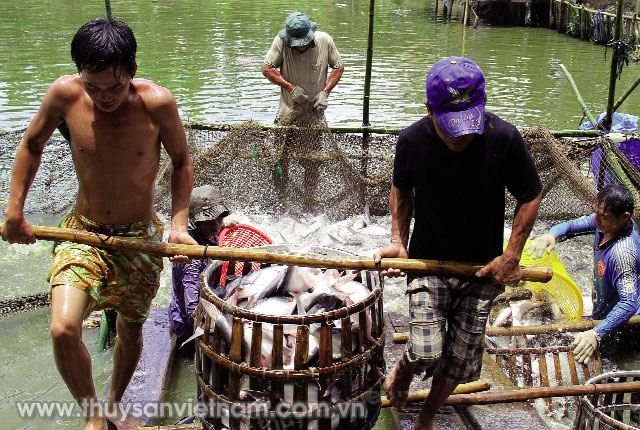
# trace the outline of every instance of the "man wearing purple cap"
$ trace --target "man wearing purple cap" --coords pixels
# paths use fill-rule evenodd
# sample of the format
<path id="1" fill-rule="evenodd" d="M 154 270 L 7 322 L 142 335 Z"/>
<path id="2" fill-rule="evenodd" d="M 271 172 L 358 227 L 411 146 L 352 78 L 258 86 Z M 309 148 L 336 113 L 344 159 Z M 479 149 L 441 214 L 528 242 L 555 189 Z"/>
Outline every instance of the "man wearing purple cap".
<path id="1" fill-rule="evenodd" d="M 344 71 L 343 62 L 332 38 L 329 34 L 316 30 L 318 24 L 311 21 L 306 14 L 299 12 L 292 12 L 285 21 L 285 27 L 275 38 L 265 58 L 262 73 L 271 82 L 281 87 L 280 103 L 276 119 L 281 119 L 297 108 L 309 107 L 319 112 L 324 112 L 328 105 L 329 94 L 338 83 Z M 329 66 L 332 70 L 327 81 L 327 73 Z"/>
<path id="2" fill-rule="evenodd" d="M 374 259 L 378 263 L 382 257 L 414 258 L 471 262 L 485 264 L 473 277 L 433 276 L 409 276 L 407 292 L 409 296 L 410 338 L 406 350 L 387 378 L 385 389 L 392 404 L 401 408 L 405 404 L 413 374 L 425 371 L 427 376 L 433 375 L 432 389 L 418 417 L 416 429 L 433 429 L 435 413 L 458 384 L 478 379 L 481 369 L 485 327 L 492 301 L 503 290 L 505 284 L 517 283 L 521 277 L 519 262 L 523 247 L 535 221 L 541 197 L 542 186 L 533 161 L 517 128 L 486 111 L 485 77 L 477 64 L 467 58 L 449 57 L 436 62 L 427 75 L 426 86 L 428 115 L 401 132 L 397 144 L 390 200 L 392 219 L 391 244 L 375 252 Z M 505 187 L 517 200 L 512 231 L 506 250 L 502 252 L 505 208 Z M 409 244 L 410 220 L 415 208 L 414 230 Z M 393 276 L 404 275 L 392 269 L 383 274 Z"/>

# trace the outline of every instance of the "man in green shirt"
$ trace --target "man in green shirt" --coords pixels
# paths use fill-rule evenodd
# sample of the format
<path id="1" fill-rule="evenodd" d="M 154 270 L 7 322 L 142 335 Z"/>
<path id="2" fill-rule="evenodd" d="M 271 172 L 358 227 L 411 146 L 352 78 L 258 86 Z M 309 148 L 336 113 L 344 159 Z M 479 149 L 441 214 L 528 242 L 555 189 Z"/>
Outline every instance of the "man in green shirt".
<path id="1" fill-rule="evenodd" d="M 321 31 L 316 31 L 317 23 L 311 21 L 304 13 L 294 12 L 286 18 L 285 27 L 275 38 L 265 58 L 262 71 L 264 76 L 273 83 L 281 87 L 281 96 L 276 121 L 280 120 L 298 105 L 303 106 L 310 105 L 316 110 L 322 112 L 327 108 L 329 94 L 339 81 L 344 71 L 343 61 L 330 35 Z M 333 68 L 327 80 L 327 72 L 329 67 Z"/>

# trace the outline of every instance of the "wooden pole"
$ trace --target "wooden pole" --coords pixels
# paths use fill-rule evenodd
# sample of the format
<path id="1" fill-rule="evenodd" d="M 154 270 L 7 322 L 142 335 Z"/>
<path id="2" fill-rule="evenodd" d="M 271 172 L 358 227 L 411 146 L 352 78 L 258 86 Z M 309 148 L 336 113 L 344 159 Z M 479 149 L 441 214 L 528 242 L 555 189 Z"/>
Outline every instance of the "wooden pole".
<path id="1" fill-rule="evenodd" d="M 560 397 L 586 395 L 595 395 L 611 393 L 619 393 L 640 392 L 640 382 L 626 382 L 618 383 L 559 386 L 555 387 L 540 387 L 524 389 L 512 390 L 490 391 L 485 393 L 452 395 L 445 401 L 444 405 L 454 406 L 457 405 L 472 405 L 504 403 L 520 402 L 540 398 Z"/>
<path id="2" fill-rule="evenodd" d="M 610 130 L 612 124 L 612 120 L 614 109 L 615 90 L 617 75 L 617 70 L 618 66 L 617 59 L 612 52 L 611 61 L 610 74 L 608 98 L 606 115 L 604 120 L 603 125 L 606 130 Z M 624 0 L 618 0 L 617 12 L 614 27 L 614 42 L 615 42 L 621 39 L 623 11 Z"/>
<path id="3" fill-rule="evenodd" d="M 584 114 L 589 120 L 595 129 L 597 129 L 598 125 L 595 119 L 587 107 L 571 75 L 567 69 L 561 62 L 559 65 L 564 74 L 568 81 L 581 107 Z"/>
<path id="4" fill-rule="evenodd" d="M 508 328 L 504 327 L 487 327 L 486 331 L 486 335 L 491 336 L 511 336 L 534 335 L 550 333 L 578 332 L 588 330 L 593 328 L 603 320 L 590 320 L 588 321 L 572 322 L 568 323 L 544 325 L 520 326 L 512 327 Z M 399 332 L 392 335 L 394 343 L 404 343 L 408 341 L 409 337 L 409 332 Z M 640 315 L 636 315 L 627 320 L 623 325 L 635 325 L 640 324 Z"/>
<path id="5" fill-rule="evenodd" d="M 113 20 L 112 11 L 111 7 L 110 0 L 105 0 L 105 4 L 107 17 L 108 21 L 112 21 Z"/>
<path id="6" fill-rule="evenodd" d="M 417 272 L 434 275 L 473 276 L 483 266 L 475 263 L 453 262 L 449 261 L 385 258 L 377 266 L 371 257 L 340 257 L 279 251 L 269 249 L 229 248 L 210 246 L 186 245 L 141 240 L 128 238 L 100 236 L 94 233 L 66 228 L 33 226 L 36 239 L 77 242 L 97 247 L 125 251 L 141 252 L 168 257 L 182 255 L 192 258 L 206 258 L 247 262 L 273 263 L 309 267 L 332 268 L 344 270 L 384 270 L 394 268 L 410 272 Z M 523 281 L 548 282 L 553 276 L 552 268 L 543 267 L 522 267 Z M 0 234 L 4 224 L 0 223 Z"/>
<path id="7" fill-rule="evenodd" d="M 489 390 L 491 386 L 490 380 L 478 380 L 469 383 L 459 384 L 453 392 L 453 395 L 460 394 L 466 394 Z M 426 399 L 430 391 L 429 389 L 428 389 L 411 392 L 409 392 L 407 399 L 407 403 L 414 403 Z M 390 407 L 391 403 L 386 396 L 381 396 L 381 408 Z"/>
<path id="8" fill-rule="evenodd" d="M 363 128 L 367 128 L 370 124 L 369 117 L 370 95 L 370 89 L 372 70 L 373 39 L 374 13 L 375 0 L 370 0 L 369 13 L 369 20 L 367 46 L 366 61 L 365 81 L 363 107 Z M 365 133 L 369 133 L 366 130 Z"/>

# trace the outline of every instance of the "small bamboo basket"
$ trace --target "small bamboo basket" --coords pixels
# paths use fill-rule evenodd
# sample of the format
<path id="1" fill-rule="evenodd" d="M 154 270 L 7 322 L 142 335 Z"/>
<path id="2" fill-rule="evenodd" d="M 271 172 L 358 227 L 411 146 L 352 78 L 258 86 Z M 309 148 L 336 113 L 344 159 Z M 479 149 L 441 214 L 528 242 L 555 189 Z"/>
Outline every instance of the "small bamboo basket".
<path id="1" fill-rule="evenodd" d="M 620 392 L 616 393 L 585 395 L 580 397 L 580 403 L 573 424 L 573 430 L 600 429 L 640 429 L 640 392 Z M 619 383 L 640 381 L 640 371 L 608 372 L 592 378 L 586 383 L 595 385 L 602 384 Z"/>
<path id="2" fill-rule="evenodd" d="M 602 363 L 599 351 L 597 347 L 592 360 L 587 364 L 580 364 L 576 362 L 573 353 L 573 346 L 557 346 L 553 347 L 519 348 L 500 349 L 496 348 L 486 348 L 486 352 L 493 358 L 498 366 L 518 388 L 548 387 L 583 384 L 593 376 L 599 375 L 602 371 Z M 548 411 L 552 411 L 553 406 L 551 398 L 545 398 Z"/>
<path id="3" fill-rule="evenodd" d="M 374 426 L 380 412 L 381 402 L 380 390 L 384 380 L 385 366 L 383 352 L 385 337 L 382 286 L 378 271 L 360 271 L 357 280 L 366 285 L 372 292 L 365 300 L 330 312 L 307 315 L 262 315 L 227 303 L 213 293 L 209 285 L 218 286 L 220 279 L 220 268 L 227 262 L 215 260 L 202 275 L 200 282 L 200 297 L 214 304 L 222 315 L 231 319 L 231 344 L 227 354 L 219 328 L 200 304 L 197 310 L 197 320 L 205 333 L 197 339 L 195 365 L 198 399 L 209 407 L 202 421 L 203 429 L 230 429 L 291 428 L 330 430 L 339 424 L 341 428 L 369 429 Z M 317 387 L 319 406 L 323 394 L 330 386 L 340 391 L 340 399 L 337 404 L 323 403 L 323 407 L 298 409 L 284 407 L 285 390 L 293 388 L 293 405 L 309 405 L 309 387 Z M 270 395 L 259 414 L 240 399 L 241 378 L 249 378 L 249 389 Z M 283 369 L 283 336 L 287 325 L 295 326 L 295 346 L 294 369 Z M 263 324 L 273 325 L 273 344 L 270 367 L 262 367 Z M 312 367 L 307 366 L 310 329 L 319 327 L 320 333 L 318 363 Z M 253 325 L 251 339 L 243 340 L 252 346 L 249 363 L 242 361 L 243 327 L 247 322 Z M 332 327 L 338 323 L 342 328 L 340 338 L 340 360 L 334 360 Z M 315 246 L 310 252 L 325 255 L 352 255 L 343 251 Z M 358 338 L 357 348 L 352 352 L 352 324 Z M 282 250 L 282 245 L 267 245 L 259 248 Z M 358 410 L 356 421 L 344 410 Z M 235 261 L 228 261 L 229 271 L 234 274 Z M 226 416 L 217 412 L 227 409 L 235 414 Z M 250 272 L 252 265 L 245 263 L 243 271 Z M 353 382 L 358 381 L 356 390 Z"/>

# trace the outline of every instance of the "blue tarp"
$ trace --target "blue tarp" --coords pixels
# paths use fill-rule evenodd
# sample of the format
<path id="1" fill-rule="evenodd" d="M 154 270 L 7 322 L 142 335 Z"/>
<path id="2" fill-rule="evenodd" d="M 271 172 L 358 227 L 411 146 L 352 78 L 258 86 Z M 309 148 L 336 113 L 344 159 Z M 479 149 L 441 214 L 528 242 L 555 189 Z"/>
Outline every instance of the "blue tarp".
<path id="1" fill-rule="evenodd" d="M 634 132 L 638 130 L 638 116 L 615 112 L 613 114 L 611 132 Z M 592 130 L 595 128 L 588 120 L 579 125 L 579 130 Z M 603 120 L 606 114 L 604 111 L 595 118 L 597 123 L 600 124 Z"/>
<path id="2" fill-rule="evenodd" d="M 613 112 L 611 132 L 634 132 L 638 131 L 638 116 L 628 114 Z M 635 168 L 640 170 L 640 139 L 632 138 L 616 144 Z M 598 147 L 591 156 L 590 160 L 591 170 L 594 175 L 597 186 L 597 179 L 599 175 L 600 162 L 602 157 L 602 150 Z M 590 122 L 586 121 L 581 124 L 578 128 L 581 130 L 593 130 L 594 128 Z M 609 172 L 605 172 L 603 187 L 613 182 Z M 603 120 L 606 113 L 601 113 L 595 119 L 598 124 Z"/>

